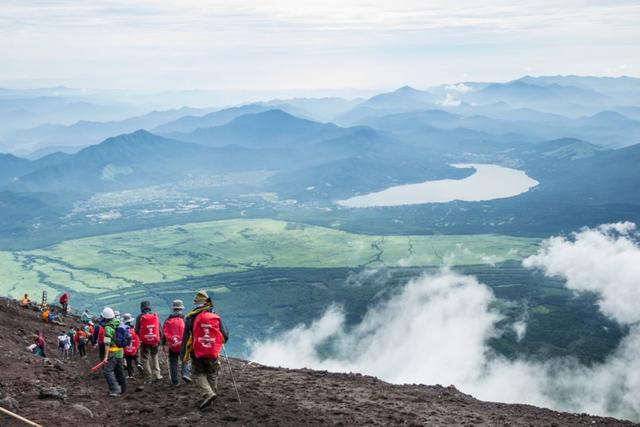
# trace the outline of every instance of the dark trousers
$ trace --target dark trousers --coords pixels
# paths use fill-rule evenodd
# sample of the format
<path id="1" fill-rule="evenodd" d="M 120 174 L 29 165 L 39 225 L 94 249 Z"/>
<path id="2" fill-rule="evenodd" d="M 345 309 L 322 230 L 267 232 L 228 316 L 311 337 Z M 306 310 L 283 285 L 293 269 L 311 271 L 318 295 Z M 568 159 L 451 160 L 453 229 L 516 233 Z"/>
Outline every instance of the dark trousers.
<path id="1" fill-rule="evenodd" d="M 180 353 L 178 352 L 176 353 L 169 349 L 169 367 L 170 375 L 172 383 L 177 385 L 179 383 L 178 370 L 178 365 L 180 361 Z M 189 377 L 190 373 L 190 362 L 182 362 L 181 371 L 181 377 Z"/>
<path id="2" fill-rule="evenodd" d="M 117 393 L 124 394 L 127 389 L 126 379 L 124 373 L 123 362 L 122 358 L 111 357 L 103 367 L 103 373 L 108 385 L 110 393 Z"/>
<path id="3" fill-rule="evenodd" d="M 83 343 L 79 343 L 77 346 L 77 347 L 79 354 L 80 357 L 85 357 L 86 355 L 86 345 Z"/>
<path id="4" fill-rule="evenodd" d="M 135 370 L 137 363 L 137 356 L 125 356 L 127 373 L 129 377 L 133 377 L 135 372 Z"/>
<path id="5" fill-rule="evenodd" d="M 99 356 L 99 360 L 104 360 L 105 354 L 105 347 L 104 343 L 100 343 L 98 344 Z"/>

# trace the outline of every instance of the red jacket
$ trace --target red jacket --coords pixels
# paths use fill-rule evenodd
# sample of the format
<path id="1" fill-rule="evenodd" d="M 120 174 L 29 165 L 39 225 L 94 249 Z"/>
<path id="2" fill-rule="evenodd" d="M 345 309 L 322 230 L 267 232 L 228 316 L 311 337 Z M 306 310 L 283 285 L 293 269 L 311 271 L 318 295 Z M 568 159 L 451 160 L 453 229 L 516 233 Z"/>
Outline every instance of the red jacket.
<path id="1" fill-rule="evenodd" d="M 125 356 L 128 356 L 133 357 L 137 354 L 140 343 L 139 337 L 138 336 L 133 328 L 130 328 L 131 337 L 132 337 L 131 343 L 128 347 L 124 347 L 124 352 Z"/>
<path id="2" fill-rule="evenodd" d="M 67 293 L 63 293 L 63 294 L 60 298 L 60 300 L 59 300 L 61 304 L 64 304 L 68 302 L 68 295 Z"/>
<path id="3" fill-rule="evenodd" d="M 74 341 L 77 345 L 79 342 L 79 340 L 81 336 L 83 336 L 85 337 L 85 341 L 86 343 L 87 336 L 85 332 L 81 330 L 76 332 L 74 336 Z"/>
<path id="4" fill-rule="evenodd" d="M 101 326 L 98 332 L 98 343 L 100 344 L 104 344 L 104 333 L 105 329 L 104 326 Z"/>

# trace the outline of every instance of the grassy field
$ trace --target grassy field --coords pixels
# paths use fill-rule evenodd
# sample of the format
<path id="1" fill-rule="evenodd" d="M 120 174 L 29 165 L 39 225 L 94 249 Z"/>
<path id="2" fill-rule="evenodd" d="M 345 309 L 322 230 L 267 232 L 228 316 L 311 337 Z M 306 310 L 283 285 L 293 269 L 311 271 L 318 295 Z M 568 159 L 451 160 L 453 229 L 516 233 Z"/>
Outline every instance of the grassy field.
<path id="1" fill-rule="evenodd" d="M 165 283 L 223 273 L 239 272 L 265 268 L 422 267 L 433 267 L 448 263 L 455 266 L 489 264 L 521 259 L 537 250 L 540 240 L 496 235 L 377 236 L 350 233 L 329 228 L 272 220 L 243 220 L 239 219 L 188 224 L 106 235 L 66 241 L 55 246 L 29 251 L 0 252 L 0 293 L 16 297 L 25 292 L 38 293 L 45 289 L 54 294 L 62 290 L 97 294 L 108 290 L 123 289 L 142 284 Z"/>

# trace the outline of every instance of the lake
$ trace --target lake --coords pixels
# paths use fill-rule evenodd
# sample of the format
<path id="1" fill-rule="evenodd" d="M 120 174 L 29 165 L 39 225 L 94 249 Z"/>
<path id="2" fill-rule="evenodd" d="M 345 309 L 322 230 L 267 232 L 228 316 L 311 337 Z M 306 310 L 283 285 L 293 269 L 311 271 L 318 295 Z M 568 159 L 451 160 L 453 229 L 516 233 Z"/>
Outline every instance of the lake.
<path id="1" fill-rule="evenodd" d="M 394 206 L 430 203 L 445 203 L 457 200 L 464 201 L 485 201 L 516 196 L 528 191 L 540 183 L 529 177 L 524 171 L 490 164 L 454 164 L 453 167 L 460 168 L 475 168 L 475 173 L 468 177 L 461 180 L 447 179 L 395 186 L 381 191 L 358 196 L 336 202 L 339 206 L 354 208 Z"/>

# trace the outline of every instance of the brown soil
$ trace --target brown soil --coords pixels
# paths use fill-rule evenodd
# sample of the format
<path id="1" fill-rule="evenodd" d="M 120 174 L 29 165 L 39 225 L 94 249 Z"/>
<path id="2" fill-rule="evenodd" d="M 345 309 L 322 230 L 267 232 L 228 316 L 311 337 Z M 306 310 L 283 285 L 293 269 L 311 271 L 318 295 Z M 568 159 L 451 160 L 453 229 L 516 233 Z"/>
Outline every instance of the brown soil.
<path id="1" fill-rule="evenodd" d="M 10 396 L 19 402 L 19 414 L 44 426 L 149 426 L 236 425 L 428 425 L 561 426 L 586 425 L 593 426 L 634 425 L 629 422 L 580 414 L 563 413 L 531 406 L 483 402 L 456 390 L 438 386 L 410 385 L 392 385 L 371 377 L 355 374 L 339 374 L 308 370 L 293 370 L 268 367 L 234 359 L 230 361 L 237 383 L 242 404 L 237 401 L 229 373 L 229 366 L 223 361 L 218 398 L 212 408 L 202 411 L 197 408 L 199 398 L 194 385 L 171 386 L 168 380 L 149 386 L 143 391 L 135 391 L 142 379 L 129 380 L 129 391 L 123 397 L 109 398 L 105 381 L 100 372 L 91 374 L 88 369 L 97 363 L 96 351 L 90 350 L 88 360 L 72 359 L 61 364 L 57 362 L 56 336 L 63 328 L 41 322 L 37 312 L 20 308 L 14 301 L 0 300 L 0 398 Z M 45 331 L 50 359 L 46 360 L 32 355 L 24 348 L 32 342 L 32 335 L 37 328 Z M 66 388 L 68 396 L 64 401 L 37 398 L 41 388 L 59 386 Z M 0 413 L 0 427 L 24 425 Z M 73 407 L 76 403 L 90 409 L 93 418 L 82 408 Z M 167 378 L 166 365 L 162 365 Z"/>

